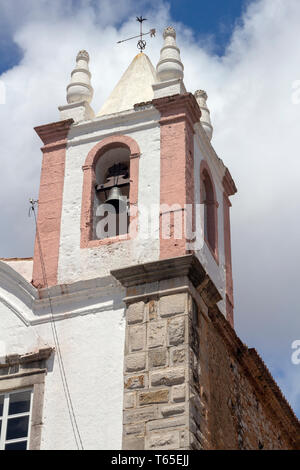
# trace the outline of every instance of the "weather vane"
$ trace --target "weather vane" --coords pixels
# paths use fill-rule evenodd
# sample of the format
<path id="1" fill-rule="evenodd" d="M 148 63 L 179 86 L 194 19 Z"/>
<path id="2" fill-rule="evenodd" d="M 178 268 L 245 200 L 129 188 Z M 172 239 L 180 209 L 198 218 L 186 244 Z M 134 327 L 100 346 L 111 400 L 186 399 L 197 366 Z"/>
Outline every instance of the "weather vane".
<path id="1" fill-rule="evenodd" d="M 142 38 L 145 36 L 150 34 L 150 37 L 155 37 L 156 33 L 156 30 L 154 29 L 150 29 L 150 31 L 146 33 L 143 33 L 143 22 L 147 20 L 147 19 L 140 16 L 141 17 L 136 17 L 136 19 L 140 24 L 140 35 L 135 36 L 124 40 L 121 40 L 117 42 L 118 44 L 123 42 L 131 40 L 136 38 L 140 38 L 137 45 L 141 52 L 146 48 L 146 41 Z"/>

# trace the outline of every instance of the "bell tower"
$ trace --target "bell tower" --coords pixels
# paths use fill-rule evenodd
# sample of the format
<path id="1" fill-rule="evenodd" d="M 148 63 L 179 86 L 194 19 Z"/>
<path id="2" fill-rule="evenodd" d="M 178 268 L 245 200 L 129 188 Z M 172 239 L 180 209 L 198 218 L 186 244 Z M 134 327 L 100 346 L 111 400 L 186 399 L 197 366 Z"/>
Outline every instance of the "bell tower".
<path id="1" fill-rule="evenodd" d="M 213 149 L 213 123 L 208 104 L 208 97 L 200 82 L 198 91 L 190 93 L 184 85 L 184 57 L 178 48 L 175 29 L 169 26 L 163 33 L 162 49 L 155 68 L 143 51 L 135 57 L 98 112 L 94 112 L 92 79 L 89 67 L 90 55 L 82 49 L 78 54 L 67 90 L 67 103 L 59 107 L 60 120 L 35 128 L 43 143 L 39 201 L 31 201 L 34 216 L 38 208 L 34 259 L 0 259 L 0 287 L 1 343 L 6 347 L 0 362 L 0 449 L 91 450 L 152 450 L 161 456 L 165 450 L 183 450 L 260 449 L 299 449 L 299 422 L 257 352 L 243 344 L 235 333 L 230 231 L 230 198 L 237 191 L 230 173 Z M 142 28 L 138 47 L 145 48 L 144 35 Z M 23 426 L 12 426 L 17 419 Z"/>
<path id="2" fill-rule="evenodd" d="M 221 296 L 220 308 L 233 324 L 233 306 L 230 240 L 229 198 L 236 190 L 229 172 L 215 153 L 211 144 L 212 132 L 206 92 L 199 90 L 194 95 L 187 93 L 184 83 L 184 70 L 174 28 L 168 26 L 163 33 L 164 41 L 156 71 L 147 55 L 142 52 L 136 56 L 96 116 L 91 106 L 93 91 L 89 66 L 89 54 L 85 51 L 79 51 L 67 90 L 67 105 L 59 107 L 61 121 L 35 128 L 44 144 L 39 203 L 38 227 L 44 254 L 48 285 L 65 284 L 99 276 L 108 276 L 112 269 L 194 253 L 210 274 Z M 40 286 L 44 284 L 38 250 L 35 251 L 33 285 Z M 111 203 L 115 214 L 105 211 L 107 203 Z"/>
<path id="3" fill-rule="evenodd" d="M 194 426 L 203 428 L 203 443 L 191 426 L 192 409 L 206 406 L 204 390 L 198 388 L 201 373 L 204 384 L 208 373 L 205 369 L 201 372 L 199 349 L 199 330 L 201 322 L 209 321 L 209 311 L 216 306 L 233 327 L 233 298 L 230 241 L 229 197 L 237 191 L 228 170 L 216 154 L 211 143 L 213 130 L 205 91 L 199 90 L 194 94 L 187 91 L 184 84 L 184 70 L 174 28 L 168 26 L 163 33 L 164 42 L 156 70 L 146 54 L 141 52 L 134 59 L 97 115 L 92 108 L 93 93 L 88 52 L 79 51 L 67 90 L 67 104 L 59 107 L 61 121 L 35 128 L 44 144 L 37 227 L 38 233 L 34 258 L 33 283 L 37 288 L 45 288 L 45 270 L 48 286 L 60 286 L 64 290 L 83 281 L 108 279 L 111 284 L 124 293 L 125 321 L 123 448 L 160 448 L 163 442 L 168 442 L 167 449 L 204 447 L 206 422 L 200 413 Z M 43 253 L 43 261 L 40 256 L 40 245 Z"/>
<path id="4" fill-rule="evenodd" d="M 220 294 L 220 309 L 233 325 L 233 300 L 230 235 L 229 197 L 237 191 L 229 172 L 215 153 L 211 143 L 213 129 L 205 91 L 197 90 L 194 95 L 187 92 L 184 83 L 184 70 L 174 28 L 168 26 L 163 33 L 164 41 L 156 71 L 147 55 L 142 52 L 136 56 L 96 116 L 91 106 L 93 91 L 89 66 L 89 54 L 85 51 L 79 51 L 67 90 L 67 105 L 59 107 L 61 121 L 38 127 L 36 131 L 44 143 L 39 203 L 38 229 L 44 254 L 48 285 L 65 284 L 100 276 L 109 276 L 112 269 L 194 253 L 210 275 Z M 33 283 L 38 287 L 44 284 L 38 250 L 35 250 Z"/>
<path id="5" fill-rule="evenodd" d="M 115 448 L 131 449 L 163 450 L 218 449 L 293 448 L 299 425 L 256 351 L 243 345 L 235 333 L 230 228 L 230 198 L 237 190 L 228 169 L 217 155 L 212 145 L 213 129 L 206 93 L 201 88 L 193 93 L 187 91 L 184 82 L 184 67 L 173 26 L 163 31 L 163 44 L 156 69 L 143 51 L 135 57 L 97 114 L 92 107 L 93 92 L 88 52 L 79 51 L 67 90 L 67 104 L 59 107 L 60 121 L 35 128 L 43 143 L 43 157 L 38 208 L 37 231 L 33 271 L 33 282 L 44 313 L 46 294 L 54 296 L 51 320 L 63 323 L 60 332 L 68 365 L 68 378 L 73 381 L 79 404 L 83 396 L 98 397 L 100 404 L 93 417 L 96 430 L 104 413 L 105 431 L 101 437 L 90 431 L 90 420 L 85 421 L 84 428 L 97 444 L 107 445 L 106 429 Z M 77 388 L 78 377 L 89 377 L 95 374 L 93 390 Z"/>

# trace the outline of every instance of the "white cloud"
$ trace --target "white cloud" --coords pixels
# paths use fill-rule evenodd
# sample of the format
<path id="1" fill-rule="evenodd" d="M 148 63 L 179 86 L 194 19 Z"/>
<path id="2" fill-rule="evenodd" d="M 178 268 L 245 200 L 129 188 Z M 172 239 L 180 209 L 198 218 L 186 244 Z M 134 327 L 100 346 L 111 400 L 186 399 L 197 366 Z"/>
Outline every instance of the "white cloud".
<path id="1" fill-rule="evenodd" d="M 215 129 L 213 143 L 219 155 L 230 169 L 240 191 L 233 200 L 232 229 L 237 329 L 241 337 L 264 353 L 274 371 L 284 367 L 286 389 L 293 404 L 300 412 L 299 393 L 299 369 L 290 363 L 290 344 L 300 337 L 298 287 L 300 223 L 298 219 L 300 159 L 298 155 L 299 139 L 300 106 L 292 103 L 293 82 L 300 79 L 300 63 L 297 49 L 300 20 L 300 4 L 298 0 L 260 0 L 252 3 L 245 14 L 243 24 L 236 29 L 224 57 L 220 58 L 211 54 L 211 37 L 204 48 L 203 37 L 198 44 L 191 30 L 177 23 L 178 41 L 185 67 L 185 81 L 190 92 L 200 87 L 207 90 Z M 39 172 L 41 159 L 39 140 L 32 129 L 36 125 L 58 120 L 57 106 L 65 103 L 65 91 L 78 49 L 86 48 L 90 52 L 95 94 L 93 105 L 97 111 L 137 51 L 135 42 L 117 45 L 117 40 L 137 33 L 134 1 L 83 0 L 73 1 L 0 1 L 0 30 L 3 25 L 23 50 L 24 56 L 20 64 L 0 77 L 5 82 L 7 90 L 7 104 L 0 106 L 2 172 L 0 208 L 2 219 L 0 256 L 16 256 L 31 255 L 33 240 L 33 222 L 27 219 L 28 197 L 38 195 Z M 146 0 L 139 7 L 147 10 L 149 27 L 156 26 L 159 31 L 170 22 L 168 6 L 160 1 L 150 2 Z M 148 53 L 154 64 L 158 61 L 161 38 L 151 40 Z M 15 16 L 16 4 L 20 15 Z"/>

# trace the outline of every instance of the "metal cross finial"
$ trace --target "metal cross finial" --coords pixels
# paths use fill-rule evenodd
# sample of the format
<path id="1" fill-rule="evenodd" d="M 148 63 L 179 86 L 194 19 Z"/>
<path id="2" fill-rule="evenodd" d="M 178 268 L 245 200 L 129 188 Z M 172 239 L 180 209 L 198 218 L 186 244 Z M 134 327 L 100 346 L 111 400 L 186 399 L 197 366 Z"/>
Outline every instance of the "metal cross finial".
<path id="1" fill-rule="evenodd" d="M 136 17 L 136 19 L 140 24 L 140 35 L 136 36 L 123 40 L 121 40 L 117 42 L 118 44 L 132 39 L 139 38 L 140 38 L 137 45 L 141 52 L 146 48 L 146 42 L 143 38 L 143 36 L 150 34 L 150 37 L 155 37 L 156 33 L 156 30 L 154 29 L 150 29 L 150 31 L 146 33 L 143 33 L 143 22 L 147 20 L 147 19 L 140 16 L 141 17 Z"/>

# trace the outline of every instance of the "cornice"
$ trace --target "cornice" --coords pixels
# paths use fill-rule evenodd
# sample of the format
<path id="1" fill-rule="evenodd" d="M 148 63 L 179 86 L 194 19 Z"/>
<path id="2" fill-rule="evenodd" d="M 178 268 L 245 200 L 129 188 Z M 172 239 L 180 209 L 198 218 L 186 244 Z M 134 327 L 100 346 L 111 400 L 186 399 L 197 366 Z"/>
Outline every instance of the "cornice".
<path id="1" fill-rule="evenodd" d="M 157 282 L 168 279 L 185 276 L 189 279 L 198 292 L 203 298 L 207 305 L 211 306 L 221 300 L 221 296 L 213 282 L 208 275 L 206 271 L 198 259 L 195 255 L 184 255 L 186 256 L 160 260 L 153 262 L 145 263 L 112 271 L 111 273 L 123 286 L 127 288 L 144 284 Z"/>
<path id="2" fill-rule="evenodd" d="M 223 182 L 224 190 L 227 196 L 229 196 L 233 195 L 237 193 L 237 189 L 234 182 L 232 177 L 227 167 L 225 170 L 225 174 L 223 178 Z"/>
<path id="3" fill-rule="evenodd" d="M 68 137 L 68 148 L 75 147 L 83 144 L 96 143 L 105 138 L 113 136 L 130 134 L 134 132 L 151 129 L 158 127 L 159 117 L 158 111 L 151 105 L 151 109 L 141 110 L 136 111 L 134 110 L 127 111 L 98 118 L 92 121 L 86 121 L 73 126 Z M 139 115 L 141 118 L 141 112 L 143 115 L 143 119 L 139 119 Z"/>
<path id="4" fill-rule="evenodd" d="M 56 122 L 36 127 L 34 129 L 44 144 L 45 145 L 54 144 L 67 139 L 70 129 L 75 120 L 72 119 L 66 119 L 68 120 L 60 121 Z"/>
<path id="5" fill-rule="evenodd" d="M 197 102 L 193 94 L 189 93 L 185 93 L 154 99 L 153 98 L 152 103 L 155 107 L 162 115 L 164 117 L 175 115 L 181 112 L 187 114 L 193 125 L 200 120 L 201 116 L 201 111 Z"/>
<path id="6" fill-rule="evenodd" d="M 110 127 L 113 127 L 118 124 L 124 124 L 124 121 L 129 122 L 136 121 L 138 116 L 143 114 L 145 117 L 152 118 L 157 115 L 157 111 L 150 101 L 149 103 L 141 103 L 134 106 L 134 109 L 123 111 L 119 113 L 114 113 L 94 118 L 94 119 L 81 122 L 75 124 L 72 128 L 73 134 L 78 133 L 78 131 L 82 132 L 82 133 L 86 132 L 86 127 L 94 131 L 99 130 L 105 130 Z"/>
<path id="7" fill-rule="evenodd" d="M 24 365 L 37 362 L 48 360 L 54 351 L 54 348 L 48 347 L 39 349 L 38 351 L 33 352 L 23 355 L 15 354 L 9 355 L 5 357 L 5 362 L 0 364 L 0 369 L 15 366 Z M 3 378 L 7 379 L 7 376 Z"/>

